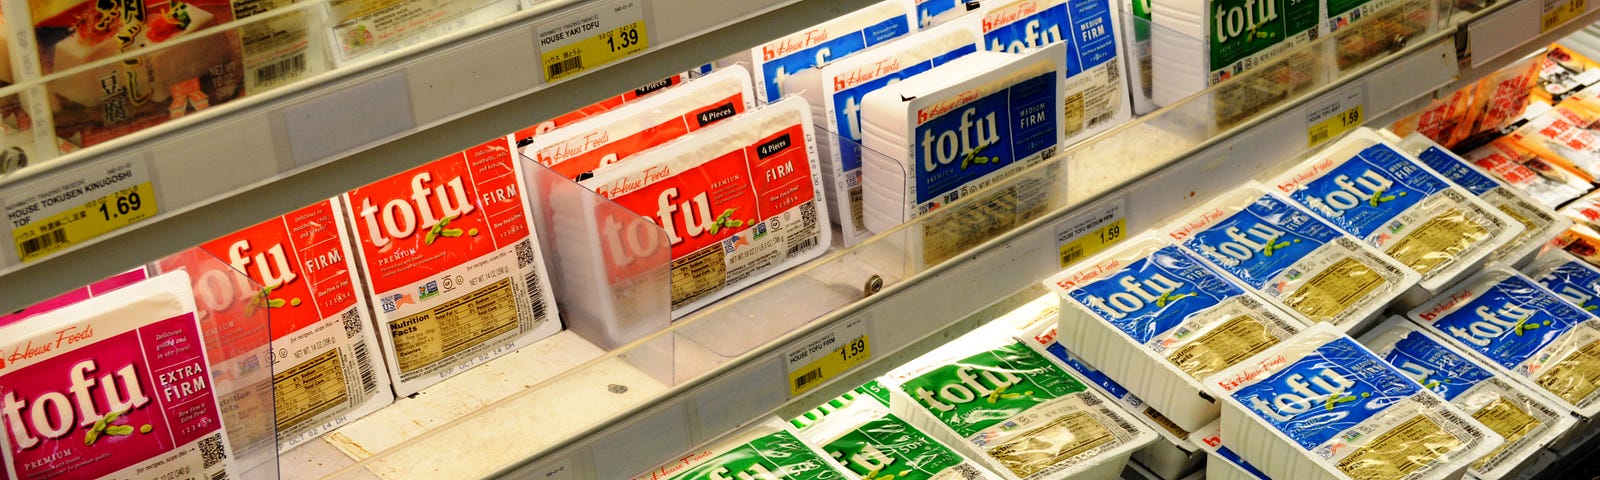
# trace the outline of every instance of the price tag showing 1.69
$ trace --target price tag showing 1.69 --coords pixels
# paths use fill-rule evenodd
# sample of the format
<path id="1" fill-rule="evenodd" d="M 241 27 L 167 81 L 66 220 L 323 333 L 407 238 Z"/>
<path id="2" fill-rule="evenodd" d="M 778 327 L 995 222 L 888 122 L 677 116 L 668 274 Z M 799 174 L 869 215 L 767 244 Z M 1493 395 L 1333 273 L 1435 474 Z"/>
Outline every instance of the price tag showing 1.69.
<path id="1" fill-rule="evenodd" d="M 785 353 L 784 359 L 791 398 L 799 395 L 822 383 L 843 373 L 871 358 L 872 353 L 867 318 L 862 315 L 846 320 L 837 326 L 806 339 Z"/>
<path id="2" fill-rule="evenodd" d="M 649 38 L 640 0 L 613 0 L 576 14 L 558 19 L 537 28 L 544 78 L 546 82 L 557 81 L 633 55 L 648 48 Z"/>
<path id="3" fill-rule="evenodd" d="M 142 160 L 131 160 L 84 170 L 25 187 L 15 194 L 8 194 L 2 199 L 6 215 L 12 229 L 12 239 L 20 260 L 25 262 L 40 258 L 156 215 L 158 211 L 154 188 Z"/>
<path id="4" fill-rule="evenodd" d="M 1542 0 L 1541 27 L 1541 33 L 1547 33 L 1553 29 L 1564 24 L 1582 14 L 1587 10 L 1587 0 Z"/>

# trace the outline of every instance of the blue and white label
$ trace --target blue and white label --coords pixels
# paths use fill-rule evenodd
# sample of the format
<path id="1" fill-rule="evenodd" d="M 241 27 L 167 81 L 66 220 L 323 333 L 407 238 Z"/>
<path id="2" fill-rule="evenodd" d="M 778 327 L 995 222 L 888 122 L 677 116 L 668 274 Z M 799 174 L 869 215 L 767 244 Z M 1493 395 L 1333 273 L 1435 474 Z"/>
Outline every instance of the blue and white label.
<path id="1" fill-rule="evenodd" d="M 1233 393 L 1233 397 L 1261 418 L 1305 449 L 1310 450 L 1339 435 L 1388 407 L 1419 392 L 1419 386 L 1346 336 L 1320 346 L 1317 350 L 1259 382 L 1242 387 Z"/>
<path id="2" fill-rule="evenodd" d="M 1137 397 L 1133 397 L 1128 390 L 1100 371 L 1084 363 L 1072 353 L 1068 351 L 1058 342 L 1052 342 L 1045 349 L 1053 356 L 1062 362 L 1084 379 L 1101 387 L 1112 397 L 1121 400 L 1133 399 L 1126 403 L 1137 404 L 1141 402 Z"/>
<path id="3" fill-rule="evenodd" d="M 1564 333 L 1593 317 L 1581 309 L 1566 302 L 1521 276 L 1510 276 L 1489 288 L 1465 305 L 1431 322 L 1431 326 L 1469 349 L 1477 351 L 1503 367 L 1514 370 Z"/>
<path id="4" fill-rule="evenodd" d="M 1600 307 L 1600 302 L 1596 302 L 1596 296 L 1600 294 L 1600 272 L 1578 261 L 1567 261 L 1538 279 L 1539 283 L 1552 291 L 1570 303 L 1588 312 L 1593 312 Z"/>
<path id="5" fill-rule="evenodd" d="M 1378 144 L 1363 149 L 1360 153 L 1323 175 L 1291 193 L 1291 197 L 1331 222 L 1360 238 L 1369 239 L 1380 231 L 1389 222 L 1426 198 L 1449 187 L 1446 182 L 1386 145 Z"/>
<path id="6" fill-rule="evenodd" d="M 832 38 L 802 49 L 795 50 L 760 63 L 765 91 L 765 103 L 777 102 L 782 96 L 781 86 L 785 78 L 795 73 L 844 57 L 848 55 L 908 34 L 912 29 L 908 19 L 901 14 L 858 31 L 851 32 Z M 766 48 L 781 48 L 784 46 L 780 45 Z"/>
<path id="7" fill-rule="evenodd" d="M 1184 246 L 1209 260 L 1253 288 L 1264 290 L 1273 279 L 1322 246 L 1339 238 L 1342 234 L 1334 228 L 1301 209 L 1271 195 L 1264 195 L 1249 206 L 1185 241 Z"/>
<path id="8" fill-rule="evenodd" d="M 1254 478 L 1261 480 L 1271 480 L 1268 476 L 1248 463 L 1236 453 L 1224 446 L 1218 446 L 1215 451 L 1216 455 L 1231 463 L 1249 474 Z"/>
<path id="9" fill-rule="evenodd" d="M 848 172 L 860 169 L 862 165 L 862 130 L 860 108 L 862 99 L 868 94 L 890 84 L 921 73 L 960 57 L 976 52 L 976 45 L 965 45 L 932 58 L 905 65 L 898 70 L 878 71 L 880 77 L 833 93 L 833 100 L 835 119 L 846 141 L 841 143 L 841 170 Z"/>
<path id="10" fill-rule="evenodd" d="M 918 0 L 916 6 L 918 20 L 921 28 L 927 28 L 933 25 L 934 21 L 940 16 L 957 9 L 966 10 L 966 2 L 963 0 Z"/>
<path id="11" fill-rule="evenodd" d="M 1059 129 L 1057 112 L 1061 104 L 1057 73 L 1049 72 L 1025 80 L 952 109 L 917 126 L 914 133 L 916 158 L 914 163 L 916 199 L 923 212 L 939 206 L 928 202 L 952 203 L 962 196 L 961 188 L 1018 162 L 1056 148 Z"/>
<path id="12" fill-rule="evenodd" d="M 1494 373 L 1478 365 L 1469 359 L 1456 353 L 1422 332 L 1410 331 L 1383 354 L 1385 360 L 1418 383 L 1447 400 L 1453 400 L 1479 383 L 1494 377 Z"/>
<path id="13" fill-rule="evenodd" d="M 1501 186 L 1497 181 L 1483 174 L 1452 153 L 1436 146 L 1427 148 L 1417 154 L 1417 158 L 1430 168 L 1441 174 L 1446 178 L 1477 196 L 1481 196 Z"/>
<path id="14" fill-rule="evenodd" d="M 1166 246 L 1130 264 L 1125 268 L 1107 277 L 1081 286 L 1068 292 L 1068 296 L 1107 322 L 1115 326 L 1140 344 L 1146 344 L 1159 335 L 1178 326 L 1191 316 L 1214 307 L 1232 297 L 1243 295 L 1244 291 L 1174 246 Z"/>
<path id="15" fill-rule="evenodd" d="M 1062 41 L 1066 42 L 1068 49 L 1066 60 L 1068 77 L 1098 66 L 1116 57 L 1116 40 L 1114 35 L 1112 8 L 1108 0 L 1084 0 L 1082 1 L 1060 2 L 1029 15 L 1012 18 L 1011 11 L 1022 8 L 1021 3 L 1001 7 L 983 18 L 984 37 L 983 42 L 989 51 L 1017 53 Z"/>

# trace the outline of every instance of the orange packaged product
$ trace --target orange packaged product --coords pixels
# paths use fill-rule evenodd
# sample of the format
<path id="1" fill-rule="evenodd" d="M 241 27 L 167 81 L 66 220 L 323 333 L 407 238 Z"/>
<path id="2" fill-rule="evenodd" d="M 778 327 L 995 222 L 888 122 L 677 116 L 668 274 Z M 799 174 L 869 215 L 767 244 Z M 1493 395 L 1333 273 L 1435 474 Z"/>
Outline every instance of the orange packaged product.
<path id="1" fill-rule="evenodd" d="M 1528 59 L 1494 72 L 1476 82 L 1473 88 L 1475 90 L 1473 106 L 1474 124 L 1467 136 L 1483 132 L 1496 131 L 1511 125 L 1521 117 L 1530 102 L 1530 94 L 1535 88 L 1540 66 L 1538 59 Z"/>
<path id="2" fill-rule="evenodd" d="M 1522 146 L 1508 137 L 1502 137 L 1476 149 L 1463 153 L 1461 156 L 1482 168 L 1498 179 L 1521 190 L 1542 204 L 1553 208 L 1581 196 L 1591 188 L 1589 180 L 1577 173 L 1555 165 L 1537 153 Z"/>
<path id="3" fill-rule="evenodd" d="M 1537 84 L 1530 94 L 1532 99 L 1554 104 L 1573 90 L 1580 86 L 1592 84 L 1600 78 L 1600 64 L 1569 49 L 1558 44 L 1552 44 L 1544 54 L 1536 57 L 1535 61 L 1538 66 Z"/>
<path id="4" fill-rule="evenodd" d="M 1412 133 L 1418 133 L 1449 149 L 1470 135 L 1474 121 L 1473 117 L 1474 85 L 1454 92 L 1446 98 L 1434 100 L 1425 108 L 1393 123 L 1389 129 L 1397 135 L 1403 137 Z"/>

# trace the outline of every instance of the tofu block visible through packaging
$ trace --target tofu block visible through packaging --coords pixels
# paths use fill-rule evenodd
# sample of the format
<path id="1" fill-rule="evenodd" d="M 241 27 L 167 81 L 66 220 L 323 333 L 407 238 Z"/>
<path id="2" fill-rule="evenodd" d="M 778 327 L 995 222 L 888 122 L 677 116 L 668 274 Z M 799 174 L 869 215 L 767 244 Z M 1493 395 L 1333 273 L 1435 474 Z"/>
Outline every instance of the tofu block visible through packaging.
<path id="1" fill-rule="evenodd" d="M 1525 276 L 1509 269 L 1489 268 L 1408 313 L 1409 318 L 1497 371 L 1557 400 L 1561 406 L 1585 418 L 1591 418 L 1600 412 L 1600 319 Z"/>
<path id="2" fill-rule="evenodd" d="M 1537 457 L 1541 449 L 1559 438 L 1574 426 L 1576 420 L 1569 411 L 1544 396 L 1513 380 L 1501 378 L 1497 373 L 1476 360 L 1403 317 L 1395 316 L 1385 321 L 1361 337 L 1361 343 L 1422 386 L 1459 408 L 1504 438 L 1506 442 L 1471 465 L 1468 472 L 1479 478 L 1509 478 L 1523 466 Z"/>
<path id="3" fill-rule="evenodd" d="M 1061 303 L 1060 327 L 1056 341 L 1116 379 L 1185 431 L 1194 431 L 1215 419 L 1218 407 L 1199 380 L 1282 341 L 1305 327 L 1302 321 L 1235 284 L 1194 256 L 1163 240 L 1159 233 L 1149 232 L 1123 242 L 1045 280 L 1044 284 L 1058 295 Z"/>
<path id="4" fill-rule="evenodd" d="M 1493 253 L 1513 241 L 1524 229 L 1523 225 L 1464 189 L 1458 188 L 1371 129 L 1361 128 L 1323 149 L 1319 154 L 1281 174 L 1269 184 L 1276 192 L 1293 200 L 1348 233 L 1360 238 L 1421 275 L 1418 285 L 1422 290 L 1402 297 L 1402 305 L 1411 307 L 1469 274 Z"/>
<path id="5" fill-rule="evenodd" d="M 1013 339 L 1003 328 L 983 327 L 888 373 L 878 381 L 891 392 L 891 411 L 939 440 L 1012 480 L 1036 480 L 1070 478 L 1116 479 L 1132 452 L 1157 440 L 1156 434 L 1131 419 L 1131 415 L 1030 347 Z"/>
<path id="6" fill-rule="evenodd" d="M 1206 383 L 1224 404 L 1219 427 L 1230 439 L 1230 445 L 1243 459 L 1272 478 L 1319 479 L 1417 478 L 1422 479 L 1455 478 L 1472 463 L 1503 443 L 1503 438 L 1454 406 L 1427 391 L 1397 369 L 1331 325 L 1314 325 L 1295 337 L 1207 379 Z"/>
<path id="7" fill-rule="evenodd" d="M 1328 322 L 1347 332 L 1360 329 L 1376 318 L 1386 306 L 1413 287 L 1420 275 L 1370 246 L 1253 181 L 1220 196 L 1168 224 L 1162 231 L 1173 241 L 1248 288 L 1313 323 Z"/>

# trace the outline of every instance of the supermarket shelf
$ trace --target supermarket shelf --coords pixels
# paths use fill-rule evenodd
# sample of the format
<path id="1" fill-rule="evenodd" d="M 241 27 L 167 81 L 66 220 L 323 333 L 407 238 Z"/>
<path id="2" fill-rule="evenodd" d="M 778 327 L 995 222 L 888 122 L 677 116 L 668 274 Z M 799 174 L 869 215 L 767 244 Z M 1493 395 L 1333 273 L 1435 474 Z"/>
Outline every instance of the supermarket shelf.
<path id="1" fill-rule="evenodd" d="M 548 0 L 508 17 L 458 32 L 415 47 L 327 72 L 298 84 L 250 97 L 30 168 L 0 180 L 0 200 L 122 165 L 149 172 L 161 211 L 156 216 L 35 261 L 20 263 L 9 221 L 0 227 L 0 286 L 0 311 L 14 310 L 50 296 L 413 167 L 602 99 L 604 93 L 633 89 L 646 79 L 665 77 L 768 39 L 771 33 L 820 22 L 868 4 L 867 0 L 756 0 L 721 3 L 709 10 L 693 0 Z M 617 8 L 627 5 L 641 5 L 651 47 L 629 58 L 555 83 L 543 83 L 536 30 L 600 8 Z"/>

